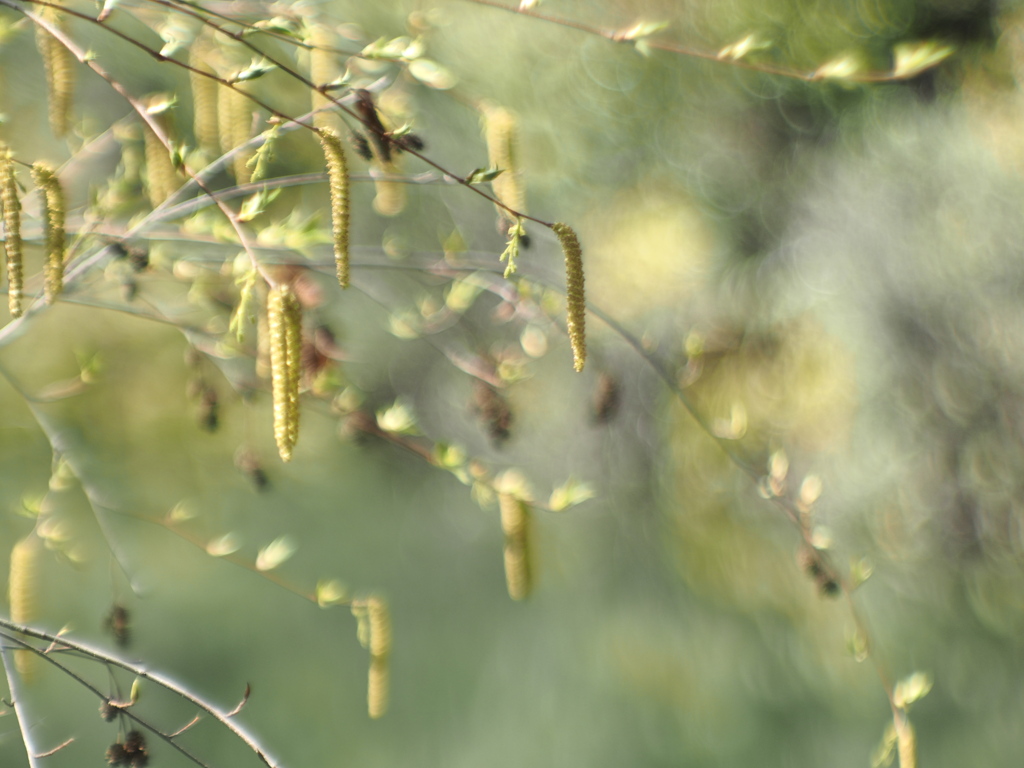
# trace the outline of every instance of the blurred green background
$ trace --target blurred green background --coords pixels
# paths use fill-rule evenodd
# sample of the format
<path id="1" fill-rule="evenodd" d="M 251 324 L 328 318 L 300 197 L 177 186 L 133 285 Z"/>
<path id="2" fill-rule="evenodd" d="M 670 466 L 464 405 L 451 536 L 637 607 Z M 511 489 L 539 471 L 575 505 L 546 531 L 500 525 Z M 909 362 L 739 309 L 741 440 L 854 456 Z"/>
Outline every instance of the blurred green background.
<path id="1" fill-rule="evenodd" d="M 478 109 L 486 99 L 517 114 L 529 213 L 575 226 L 584 248 L 589 302 L 617 326 L 590 316 L 588 369 L 573 374 L 559 297 L 562 255 L 547 229 L 528 224 L 533 244 L 519 255 L 522 297 L 499 296 L 501 237 L 491 203 L 441 180 L 407 186 L 408 205 L 396 218 L 377 215 L 365 164 L 353 158 L 353 290 L 331 286 L 330 247 L 318 241 L 266 251 L 267 259 L 328 264 L 308 277 L 307 318 L 332 328 L 344 355 L 325 397 L 306 396 L 295 459 L 282 465 L 273 444 L 268 386 L 254 375 L 251 339 L 238 355 L 218 344 L 238 295 L 230 268 L 238 249 L 206 225 L 164 221 L 141 238 L 152 265 L 136 275 L 121 261 L 101 262 L 69 289 L 68 298 L 0 337 L 0 547 L 5 553 L 35 525 L 23 512 L 40 500 L 54 549 L 41 556 L 37 626 L 94 643 L 172 677 L 229 710 L 251 683 L 253 695 L 239 717 L 286 766 L 868 766 L 891 715 L 874 663 L 894 681 L 922 670 L 935 686 L 912 710 L 922 766 L 1020 766 L 1024 707 L 1024 301 L 1023 17 L 1017 3 L 986 0 L 543 2 L 532 10 L 610 33 L 641 22 L 668 22 L 649 39 L 711 54 L 752 34 L 765 44 L 744 62 L 806 74 L 850 55 L 864 74 L 890 72 L 896 45 L 930 40 L 955 47 L 955 55 L 916 77 L 894 82 L 793 78 L 644 46 L 462 0 L 455 2 L 201 3 L 204 8 L 250 21 L 294 14 L 310 20 L 353 55 L 378 38 L 422 37 L 425 54 L 450 77 L 439 90 L 410 75 L 405 64 L 338 58 L 357 86 L 392 77 L 378 104 L 397 123 L 411 120 L 431 159 L 459 175 L 489 164 Z M 131 110 L 102 80 L 78 67 L 72 136 L 57 141 L 47 127 L 45 76 L 30 28 L 0 8 L 0 137 L 21 158 L 63 164 L 73 231 L 117 234 L 145 208 L 130 166 L 142 143 L 123 122 Z M 570 477 L 588 484 L 596 497 L 564 512 L 535 511 L 536 592 L 520 604 L 506 596 L 497 505 L 398 445 L 352 431 L 330 402 L 342 390 L 371 415 L 399 400 L 417 415 L 417 445 L 458 444 L 492 476 L 519 469 L 541 503 Z M 800 536 L 656 375 L 666 370 L 713 431 L 766 470 L 770 453 L 785 450 L 793 490 L 810 474 L 823 482 L 812 523 L 842 574 L 864 557 L 874 574 L 852 597 L 869 630 L 872 659 L 859 663 L 848 647 L 856 629 L 849 602 L 824 598 L 795 562 Z M 366 716 L 366 655 L 347 607 L 319 608 L 253 570 L 209 555 L 159 523 L 175 508 L 193 515 L 180 528 L 201 543 L 234 531 L 245 563 L 277 536 L 290 535 L 298 550 L 271 575 L 309 594 L 320 579 L 338 578 L 356 595 L 385 594 L 394 616 L 391 711 L 377 722 Z M 45 667 L 22 691 L 37 749 L 76 739 L 42 766 L 100 765 L 117 727 L 100 721 L 96 697 Z M 171 124 L 185 143 L 193 143 L 189 78 L 79 20 L 67 27 L 134 94 L 177 93 Z M 326 184 L 290 185 L 253 227 L 257 233 L 295 213 L 328 225 Z M 508 440 L 492 440 L 466 360 L 495 369 L 513 418 Z M 155 47 L 179 13 L 146 2 L 124 2 L 107 23 Z M 211 766 L 260 764 L 238 743 L 205 719 L 180 740 Z M 489 289 L 442 328 L 429 324 L 451 296 L 452 280 L 428 269 L 446 254 Z M 283 137 L 270 176 L 322 171 L 318 143 L 299 131 Z M 290 115 L 309 110 L 309 92 L 277 70 L 247 87 Z M 187 723 L 193 710 L 154 686 L 144 686 L 137 713 L 169 731 Z M 5 707 L 0 718 L 0 767 L 27 765 L 15 716 Z M 132 643 L 119 651 L 102 621 L 116 601 L 131 611 Z M 73 661 L 96 686 L 126 695 L 131 678 Z M 219 393 L 218 429 L 202 429 L 197 380 Z M 77 377 L 86 366 L 90 381 L 75 397 L 25 404 Z M 238 466 L 237 451 L 251 454 L 269 479 L 261 492 Z M 594 400 L 613 381 L 619 399 L 608 419 L 596 418 Z M 151 737 L 153 766 L 189 764 Z M 94 235 L 75 245 L 82 260 L 105 245 Z M 25 195 L 26 227 L 38 233 L 37 202 Z M 112 175 L 134 193 L 122 199 L 103 186 Z M 55 449 L 73 465 L 78 480 L 52 465 Z M 413 176 L 431 169 L 407 156 L 401 170 Z M 267 39 L 267 51 L 292 56 L 291 45 Z M 222 41 L 226 58 L 252 58 Z"/>

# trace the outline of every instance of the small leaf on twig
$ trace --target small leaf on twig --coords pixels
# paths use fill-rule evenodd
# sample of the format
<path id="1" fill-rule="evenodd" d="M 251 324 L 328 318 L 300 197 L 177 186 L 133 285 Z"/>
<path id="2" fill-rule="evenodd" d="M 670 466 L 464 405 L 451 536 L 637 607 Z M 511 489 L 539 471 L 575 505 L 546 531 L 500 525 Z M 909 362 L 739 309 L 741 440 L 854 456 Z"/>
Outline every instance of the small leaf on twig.
<path id="1" fill-rule="evenodd" d="M 259 551 L 255 565 L 257 570 L 263 572 L 269 571 L 277 568 L 292 556 L 297 549 L 297 545 L 290 536 L 284 535 L 276 539 Z"/>
<path id="2" fill-rule="evenodd" d="M 926 696 L 933 686 L 931 676 L 923 672 L 915 672 L 897 683 L 894 688 L 893 695 L 893 702 L 898 707 L 906 709 L 913 703 Z"/>
<path id="3" fill-rule="evenodd" d="M 956 50 L 953 46 L 936 41 L 920 41 L 922 42 L 903 43 L 894 47 L 893 78 L 910 78 L 925 70 L 935 66 L 953 54 Z"/>
<path id="4" fill-rule="evenodd" d="M 752 33 L 740 40 L 725 46 L 718 52 L 717 57 L 720 59 L 727 59 L 737 61 L 742 59 L 753 52 L 770 47 L 770 43 L 761 39 L 758 35 Z"/>
<path id="5" fill-rule="evenodd" d="M 489 182 L 496 178 L 503 173 L 505 169 L 492 166 L 487 168 L 479 168 L 475 169 L 467 175 L 465 181 L 470 184 L 477 184 Z"/>
<path id="6" fill-rule="evenodd" d="M 253 59 L 249 66 L 227 79 L 229 83 L 237 83 L 257 79 L 276 69 L 277 65 L 272 63 L 263 57 L 259 59 Z"/>
<path id="7" fill-rule="evenodd" d="M 846 54 L 823 64 L 812 74 L 812 79 L 816 80 L 831 79 L 839 80 L 851 78 L 861 70 L 861 63 L 855 55 L 851 54 Z"/>

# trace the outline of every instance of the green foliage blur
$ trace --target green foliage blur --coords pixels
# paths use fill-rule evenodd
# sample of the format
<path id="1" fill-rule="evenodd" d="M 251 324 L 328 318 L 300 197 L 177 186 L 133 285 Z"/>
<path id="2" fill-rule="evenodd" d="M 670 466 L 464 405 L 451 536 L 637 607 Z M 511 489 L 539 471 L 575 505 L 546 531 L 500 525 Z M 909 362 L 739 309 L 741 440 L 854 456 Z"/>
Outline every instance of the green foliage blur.
<path id="1" fill-rule="evenodd" d="M 299 443 L 287 465 L 274 447 L 269 383 L 259 375 L 253 319 L 236 348 L 229 332 L 247 274 L 239 246 L 212 207 L 159 223 L 133 244 L 149 261 L 137 270 L 128 257 L 98 261 L 65 298 L 0 333 L 0 553 L 46 522 L 35 623 L 164 673 L 229 711 L 252 688 L 238 717 L 284 765 L 437 766 L 870 766 L 893 716 L 885 686 L 933 685 L 911 711 L 922 766 L 1020 766 L 1024 697 L 1024 260 L 1024 8 L 996 0 L 686 0 L 524 3 L 523 14 L 468 0 L 196 4 L 246 22 L 297 17 L 328 32 L 349 87 L 381 82 L 380 111 L 425 140 L 424 156 L 462 177 L 490 165 L 480 115 L 492 104 L 515 113 L 529 215 L 574 226 L 583 246 L 589 306 L 587 369 L 575 375 L 564 328 L 562 255 L 551 232 L 532 221 L 507 284 L 494 205 L 407 154 L 404 211 L 382 216 L 373 171 L 351 151 L 353 288 L 334 284 L 326 181 L 283 183 L 278 197 L 253 202 L 251 230 L 275 270 L 320 265 L 301 274 L 308 319 L 332 330 L 338 358 L 303 398 Z M 28 163 L 42 158 L 61 168 L 78 259 L 98 252 L 145 214 L 142 130 L 129 105 L 83 66 L 77 66 L 72 133 L 60 140 L 48 128 L 45 72 L 21 2 L 0 3 L 0 139 Z M 118 725 L 100 720 L 97 697 L 46 664 L 20 690 L 37 750 L 74 740 L 38 766 L 102 765 Z M 71 19 L 66 29 L 137 98 L 173 94 L 168 124 L 193 152 L 194 105 L 187 71 L 130 47 L 97 25 Z M 348 596 L 386 595 L 394 623 L 389 714 L 378 720 L 366 715 L 367 657 L 348 607 L 308 599 L 333 579 Z M 495 492 L 524 482 L 533 501 L 536 588 L 526 601 L 509 600 L 503 568 L 503 535 Z M 106 21 L 159 51 L 175 33 L 191 41 L 200 31 L 178 4 L 123 0 Z M 243 745 L 205 718 L 179 739 L 210 766 L 261 765 Z M 309 131 L 287 131 L 275 146 L 267 178 L 323 172 L 323 156 Z M 244 83 L 251 94 L 293 116 L 309 111 L 312 94 L 278 68 Z M 194 709 L 155 686 L 143 686 L 136 713 L 170 733 L 190 722 Z M 800 559 L 805 531 L 837 569 L 844 591 L 833 600 Z M 0 767 L 29 765 L 14 711 L 0 704 Z M 76 666 L 97 687 L 126 698 L 132 678 L 95 664 Z M 423 47 L 410 61 L 355 56 L 400 38 Z M 104 621 L 115 604 L 129 609 L 131 642 L 120 648 Z M 252 38 L 307 72 L 310 55 L 285 40 Z M 953 49 L 910 77 L 891 77 L 908 54 Z M 151 736 L 154 768 L 193 764 Z M 218 55 L 242 72 L 253 56 L 222 39 Z M 260 571 L 256 559 L 276 540 L 294 555 Z M 38 200 L 25 189 L 25 229 L 39 234 Z M 27 235 L 27 274 L 39 273 L 42 249 Z M 230 533 L 234 561 L 208 551 Z M 795 522 L 769 496 L 803 504 Z M 95 17 L 96 3 L 67 5 Z"/>

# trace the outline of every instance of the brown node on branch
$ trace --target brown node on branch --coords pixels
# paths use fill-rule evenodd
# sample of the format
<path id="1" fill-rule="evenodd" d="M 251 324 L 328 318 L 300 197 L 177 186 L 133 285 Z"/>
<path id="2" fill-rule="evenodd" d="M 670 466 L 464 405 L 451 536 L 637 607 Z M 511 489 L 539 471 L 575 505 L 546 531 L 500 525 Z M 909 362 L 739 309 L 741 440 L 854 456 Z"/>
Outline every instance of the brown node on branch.
<path id="1" fill-rule="evenodd" d="M 618 412 L 621 404 L 621 390 L 618 382 L 610 373 L 603 372 L 599 375 L 593 398 L 593 418 L 596 424 L 605 424 L 611 421 Z"/>
<path id="2" fill-rule="evenodd" d="M 131 634 L 130 613 L 127 608 L 119 603 L 114 603 L 111 610 L 105 618 L 104 623 L 104 628 L 110 632 L 119 646 L 126 647 L 129 643 L 131 639 Z"/>
<path id="3" fill-rule="evenodd" d="M 805 544 L 800 547 L 797 557 L 798 564 L 817 586 L 822 595 L 828 597 L 837 597 L 841 590 L 839 580 L 830 566 L 825 560 L 820 551 Z"/>
<path id="4" fill-rule="evenodd" d="M 258 456 L 250 450 L 240 449 L 235 456 L 235 467 L 248 478 L 256 491 L 261 492 L 268 490 L 270 483 L 269 479 Z"/>
<path id="5" fill-rule="evenodd" d="M 144 768 L 148 765 L 149 759 L 148 751 L 144 735 L 139 730 L 131 730 L 126 736 L 124 744 L 124 749 L 128 759 L 128 765 L 132 768 Z"/>
<path id="6" fill-rule="evenodd" d="M 511 429 L 513 421 L 513 413 L 507 400 L 498 388 L 482 380 L 477 380 L 474 385 L 473 410 L 483 422 L 488 435 L 495 444 L 501 444 L 511 436 Z"/>

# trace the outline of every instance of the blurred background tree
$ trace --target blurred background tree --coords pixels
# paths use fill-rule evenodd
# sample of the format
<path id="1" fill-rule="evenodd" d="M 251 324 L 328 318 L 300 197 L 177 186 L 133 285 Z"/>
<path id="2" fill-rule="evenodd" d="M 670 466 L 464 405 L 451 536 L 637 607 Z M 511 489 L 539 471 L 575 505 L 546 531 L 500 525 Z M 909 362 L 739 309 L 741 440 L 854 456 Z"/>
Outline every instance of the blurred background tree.
<path id="1" fill-rule="evenodd" d="M 823 765 L 1019 765 L 1021 750 L 1022 509 L 1022 184 L 1021 8 L 988 0 L 581 2 L 197 3 L 134 1 L 65 4 L 0 0 L 0 138 L 12 151 L 25 245 L 25 314 L 0 328 L 0 541 L 12 555 L 11 617 L 172 678 L 229 711 L 252 689 L 236 721 L 271 751 L 271 765 Z M 7 654 L 10 689 L 0 720 L 0 766 L 102 764 L 106 750 L 141 727 L 154 766 L 195 764 L 127 714 L 170 735 L 190 722 L 196 707 L 147 681 L 127 712 L 100 719 L 101 696 L 127 703 L 134 676 L 53 644 L 48 655 L 86 678 L 98 695 L 44 659 Z M 300 437 L 287 464 L 275 447 L 265 307 L 268 284 L 291 285 L 303 310 Z M 325 159 L 318 139 L 283 116 L 341 134 L 349 165 L 351 288 L 337 286 Z M 44 302 L 44 202 L 25 164 L 52 164 L 67 200 L 66 289 L 53 305 Z M 566 333 L 563 257 L 552 221 L 571 222 L 583 245 L 588 305 L 588 364 L 576 375 Z M 206 717 L 172 740 L 209 766 L 262 764 L 244 743 Z M 360 638 L 387 600 L 394 648 Z M 5 647 L 50 644 L 5 629 Z M 390 675 L 390 708 L 366 686 Z M 65 42 L 115 82 L 64 55 Z M 187 175 L 193 173 L 231 214 L 228 218 Z"/>

